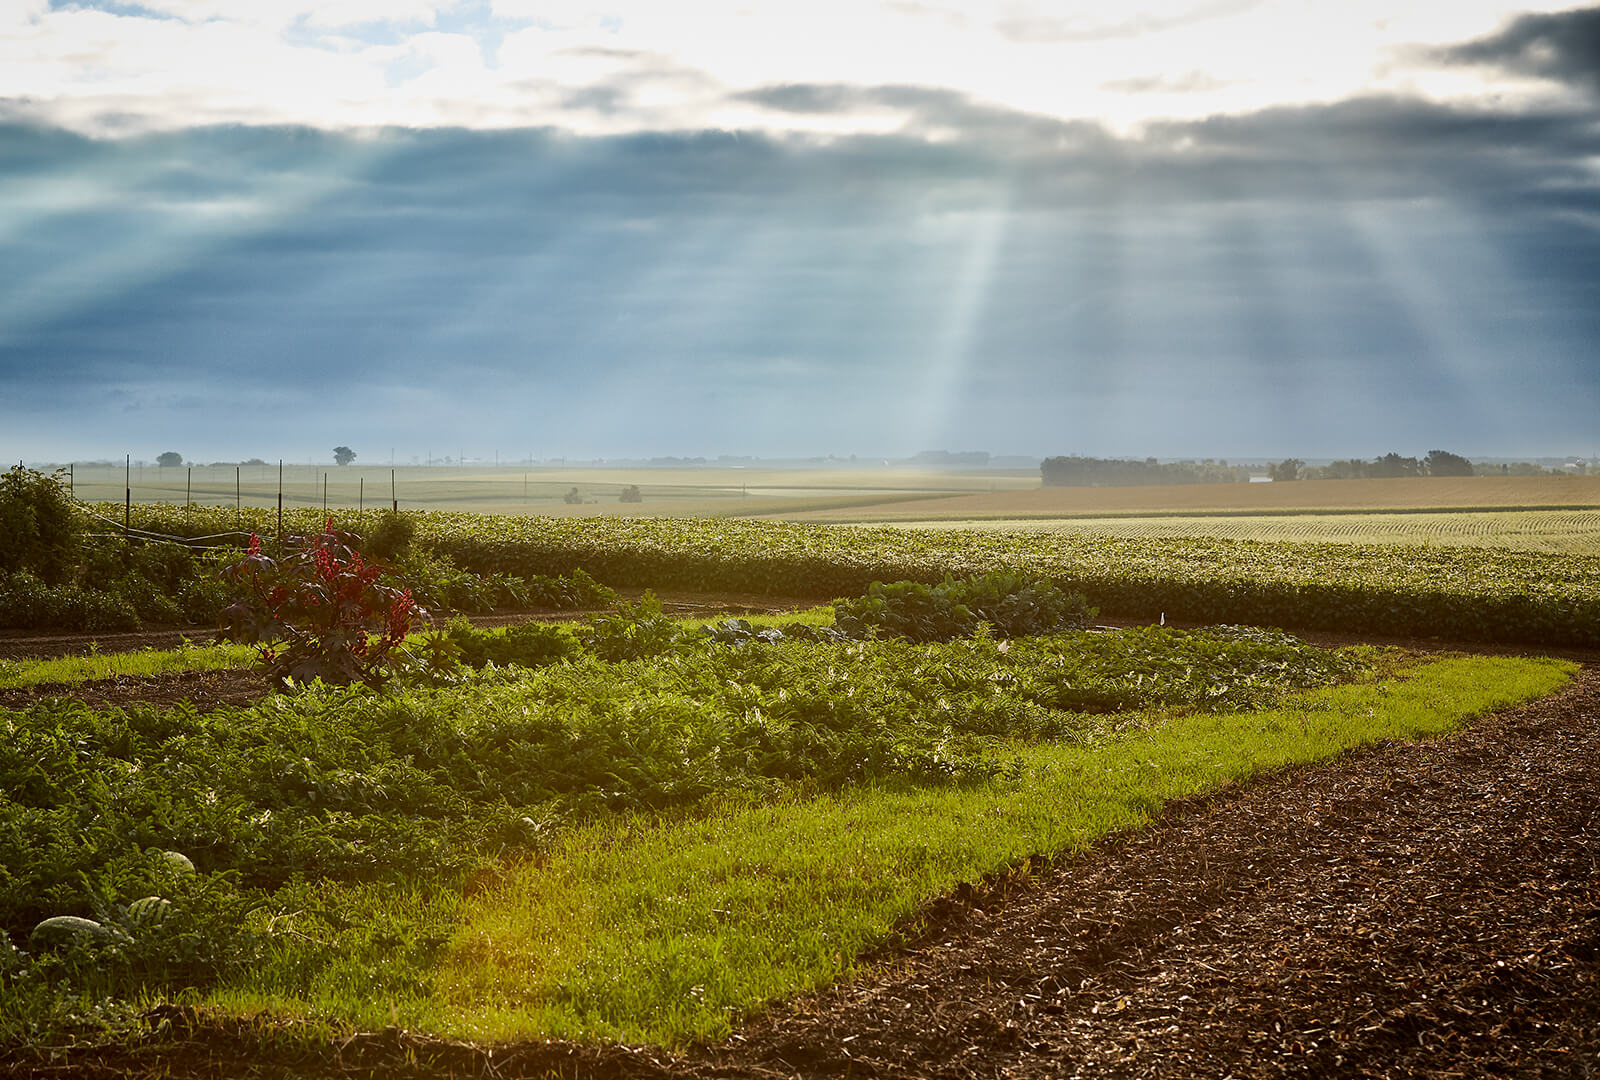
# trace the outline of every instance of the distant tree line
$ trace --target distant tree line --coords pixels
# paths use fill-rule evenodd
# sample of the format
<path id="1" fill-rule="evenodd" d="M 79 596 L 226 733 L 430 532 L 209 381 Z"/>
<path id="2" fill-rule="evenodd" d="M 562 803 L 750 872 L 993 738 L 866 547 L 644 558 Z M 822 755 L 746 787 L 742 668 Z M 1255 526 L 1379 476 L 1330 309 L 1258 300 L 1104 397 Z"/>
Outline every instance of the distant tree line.
<path id="1" fill-rule="evenodd" d="M 1307 467 L 1298 459 L 1289 459 L 1270 467 L 1269 474 L 1274 481 L 1302 479 L 1348 479 L 1422 477 L 1462 477 L 1476 475 L 1473 463 L 1463 456 L 1448 451 L 1435 449 L 1428 452 L 1424 458 L 1407 457 L 1391 452 L 1370 461 L 1355 459 L 1335 460 L 1325 466 Z"/>
<path id="2" fill-rule="evenodd" d="M 1494 475 L 1526 476 L 1584 474 L 1590 470 L 1587 462 L 1577 461 L 1564 468 L 1548 468 L 1532 462 L 1498 463 L 1474 463 L 1462 456 L 1443 450 L 1432 450 L 1421 459 L 1390 453 L 1370 461 L 1357 459 L 1335 460 L 1324 466 L 1308 466 L 1300 459 L 1288 459 L 1268 466 L 1268 474 L 1273 481 L 1291 481 L 1299 479 L 1351 479 L 1407 477 L 1456 477 Z"/>
<path id="3" fill-rule="evenodd" d="M 1118 486 L 1248 482 L 1252 471 L 1247 467 L 1229 465 L 1226 460 L 1183 461 L 1162 463 L 1153 457 L 1142 460 L 1106 459 L 1069 456 L 1046 458 L 1040 464 L 1044 486 Z"/>

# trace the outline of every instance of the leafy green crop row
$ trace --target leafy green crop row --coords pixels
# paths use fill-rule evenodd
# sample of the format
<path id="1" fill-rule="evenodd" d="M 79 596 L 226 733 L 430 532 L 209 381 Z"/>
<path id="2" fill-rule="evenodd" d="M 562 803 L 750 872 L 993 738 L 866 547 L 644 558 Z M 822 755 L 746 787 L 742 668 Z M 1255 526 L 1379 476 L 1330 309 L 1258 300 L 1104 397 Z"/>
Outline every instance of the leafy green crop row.
<path id="1" fill-rule="evenodd" d="M 722 520 L 508 517 L 418 512 L 415 542 L 474 572 L 552 575 L 581 568 L 609 586 L 759 593 L 821 600 L 860 594 L 874 581 L 940 582 L 946 575 L 971 576 L 998 570 L 1021 570 L 1050 577 L 1063 591 L 1080 593 L 1109 616 L 1200 622 L 1231 622 L 1397 635 L 1584 645 L 1600 645 L 1600 556 L 1370 545 L 1270 543 L 1214 539 L 1128 538 L 898 530 Z M 233 512 L 154 506 L 135 508 L 142 528 L 197 535 L 233 527 Z M 314 512 L 286 515 L 293 529 L 317 528 L 322 523 Z M 271 529 L 271 514 L 246 511 L 247 527 Z M 362 515 L 344 514 L 340 523 L 361 533 Z M 375 526 L 382 516 L 370 511 L 365 518 Z"/>
<path id="2" fill-rule="evenodd" d="M 293 880 L 393 881 L 462 870 L 499 851 L 537 848 L 550 820 L 681 807 L 728 795 L 760 796 L 793 788 L 834 790 L 860 782 L 949 783 L 990 777 L 1006 769 L 1016 740 L 1089 738 L 1102 728 L 1099 714 L 1145 705 L 1225 710 L 1268 700 L 1287 689 L 1346 679 L 1364 664 L 1357 655 L 1319 651 L 1283 635 L 1227 629 L 1189 633 L 1152 628 L 1125 632 L 920 646 L 896 640 L 680 648 L 653 659 L 615 664 L 586 658 L 531 672 L 488 672 L 461 686 L 386 694 L 319 691 L 201 715 L 189 708 L 96 711 L 70 701 L 52 700 L 0 716 L 0 924 L 19 941 L 46 915 L 93 915 L 95 903 L 122 903 L 156 890 L 151 853 L 180 850 L 205 873 L 229 872 L 244 889 L 273 889 Z"/>

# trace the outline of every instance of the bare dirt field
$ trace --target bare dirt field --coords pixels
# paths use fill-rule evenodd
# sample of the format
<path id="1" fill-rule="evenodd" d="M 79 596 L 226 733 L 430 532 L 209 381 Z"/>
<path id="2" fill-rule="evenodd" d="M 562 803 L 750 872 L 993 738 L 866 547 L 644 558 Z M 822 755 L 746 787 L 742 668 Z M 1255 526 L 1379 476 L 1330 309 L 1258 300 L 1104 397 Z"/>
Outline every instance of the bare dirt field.
<path id="1" fill-rule="evenodd" d="M 1055 487 L 956 495 L 897 504 L 816 510 L 782 515 L 787 519 L 813 521 L 873 521 L 1091 516 L 1099 514 L 1172 514 L 1188 512 L 1271 512 L 1321 510 L 1386 510 L 1427 508 L 1600 507 L 1600 476 L 1414 478 L 1116 487 Z"/>

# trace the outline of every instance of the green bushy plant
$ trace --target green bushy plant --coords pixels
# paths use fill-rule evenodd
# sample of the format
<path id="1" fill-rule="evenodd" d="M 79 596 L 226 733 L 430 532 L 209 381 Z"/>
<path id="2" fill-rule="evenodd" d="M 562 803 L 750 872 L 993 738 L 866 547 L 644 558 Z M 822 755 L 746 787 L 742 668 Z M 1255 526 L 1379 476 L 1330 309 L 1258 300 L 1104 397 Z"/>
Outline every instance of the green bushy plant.
<path id="1" fill-rule="evenodd" d="M 534 575 L 524 581 L 529 606 L 563 610 L 601 607 L 617 603 L 618 595 L 615 591 L 601 584 L 579 567 L 566 574 L 556 576 Z"/>
<path id="2" fill-rule="evenodd" d="M 59 476 L 48 476 L 18 464 L 0 475 L 0 574 L 28 570 L 49 585 L 59 584 L 69 576 L 76 562 L 84 524 Z"/>
<path id="3" fill-rule="evenodd" d="M 499 571 L 482 574 L 460 568 L 447 557 L 433 552 L 414 548 L 391 566 L 394 580 L 403 580 L 420 602 L 432 611 L 480 613 L 501 609 L 539 608 L 565 610 L 606 606 L 615 601 L 616 594 L 579 569 L 562 576 L 533 575 L 526 577 Z"/>
<path id="4" fill-rule="evenodd" d="M 500 666 L 536 667 L 574 657 L 581 651 L 576 637 L 566 628 L 531 621 L 496 630 L 474 628 L 465 618 L 456 618 L 447 625 L 445 635 L 454 646 L 459 661 L 475 668 L 483 667 L 490 663 Z"/>
<path id="5" fill-rule="evenodd" d="M 1096 612 L 1081 595 L 1064 593 L 1049 580 L 1016 572 L 999 571 L 962 580 L 947 576 L 938 586 L 908 580 L 894 583 L 873 582 L 863 597 L 834 601 L 836 627 L 850 637 L 863 637 L 873 632 L 919 641 L 944 641 L 971 635 L 981 624 L 988 624 L 994 634 L 1007 638 L 1079 628 L 1088 624 Z"/>
<path id="6" fill-rule="evenodd" d="M 770 625 L 756 625 L 743 618 L 729 618 L 719 623 L 702 627 L 702 633 L 710 640 L 719 644 L 740 645 L 755 642 L 770 644 L 786 641 L 797 641 L 814 643 L 845 640 L 847 636 L 834 627 L 814 625 L 802 622 L 786 622 Z"/>
<path id="7" fill-rule="evenodd" d="M 416 521 L 407 514 L 390 511 L 381 515 L 376 523 L 365 531 L 360 542 L 360 550 L 368 559 L 391 560 L 401 559 L 409 553 L 416 533 Z"/>
<path id="8" fill-rule="evenodd" d="M 390 581 L 404 581 L 418 602 L 432 611 L 481 613 L 493 610 L 495 606 L 495 589 L 487 578 L 454 565 L 450 559 L 420 548 L 414 548 L 402 557 L 387 565 Z"/>
<path id="9" fill-rule="evenodd" d="M 111 592 L 91 589 L 69 582 L 51 586 L 28 571 L 0 576 L 0 625 L 23 628 L 60 628 L 85 631 L 132 630 L 141 626 L 139 613 L 127 597 Z"/>
<path id="10" fill-rule="evenodd" d="M 661 603 L 652 591 L 647 590 L 636 604 L 619 601 L 615 613 L 590 618 L 578 632 L 578 638 L 585 650 L 603 661 L 618 662 L 658 656 L 692 639 L 692 635 L 677 622 L 665 615 Z"/>

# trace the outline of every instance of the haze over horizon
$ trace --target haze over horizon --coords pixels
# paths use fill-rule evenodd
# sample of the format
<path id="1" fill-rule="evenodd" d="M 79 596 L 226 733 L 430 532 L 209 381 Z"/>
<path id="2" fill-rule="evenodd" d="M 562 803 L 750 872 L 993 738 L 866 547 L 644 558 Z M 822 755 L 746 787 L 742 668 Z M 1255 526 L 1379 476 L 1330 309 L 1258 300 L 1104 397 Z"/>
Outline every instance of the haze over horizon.
<path id="1" fill-rule="evenodd" d="M 1386 451 L 1525 457 L 1592 453 L 1600 386 L 1600 7 L 1479 2 L 1403 7 L 1370 0 L 1148 0 L 1125 5 L 879 0 L 768 4 L 397 0 L 166 0 L 104 4 L 22 0 L 0 12 L 0 449 L 14 461 L 138 457 L 173 449 L 202 462 L 349 444 L 368 462 L 425 452 L 569 459 L 731 455 L 904 457 L 938 447 L 1035 456 L 1368 458 Z"/>

